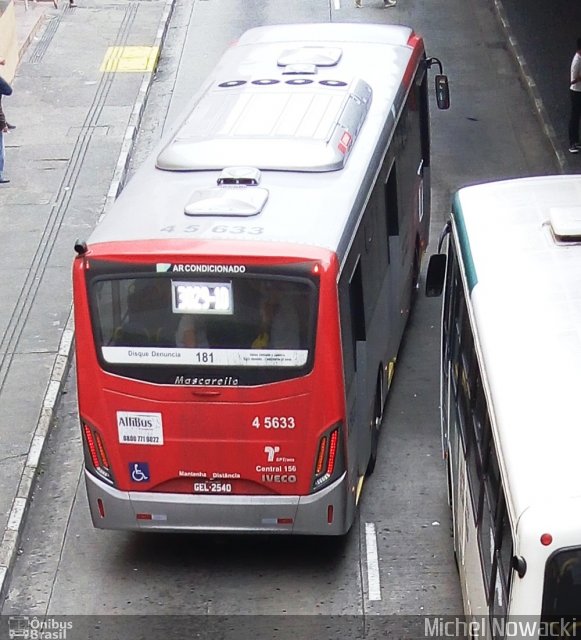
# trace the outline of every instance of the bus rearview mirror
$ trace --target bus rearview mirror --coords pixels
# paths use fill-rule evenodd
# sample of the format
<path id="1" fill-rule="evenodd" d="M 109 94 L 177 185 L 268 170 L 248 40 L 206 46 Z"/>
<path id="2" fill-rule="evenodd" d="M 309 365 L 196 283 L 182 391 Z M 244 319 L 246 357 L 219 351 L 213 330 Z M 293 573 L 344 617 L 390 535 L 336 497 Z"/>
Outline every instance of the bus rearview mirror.
<path id="1" fill-rule="evenodd" d="M 450 98 L 449 85 L 447 76 L 442 74 L 435 75 L 435 83 L 436 99 L 438 108 L 444 110 L 449 109 L 450 105 Z"/>
<path id="2" fill-rule="evenodd" d="M 432 255 L 429 261 L 426 279 L 426 297 L 437 297 L 441 295 L 443 290 L 446 268 L 447 258 L 446 254 L 439 253 Z"/>
<path id="3" fill-rule="evenodd" d="M 520 578 L 522 578 L 525 576 L 527 569 L 527 565 L 526 561 L 524 557 L 515 555 L 511 559 L 511 568 L 515 570 Z"/>

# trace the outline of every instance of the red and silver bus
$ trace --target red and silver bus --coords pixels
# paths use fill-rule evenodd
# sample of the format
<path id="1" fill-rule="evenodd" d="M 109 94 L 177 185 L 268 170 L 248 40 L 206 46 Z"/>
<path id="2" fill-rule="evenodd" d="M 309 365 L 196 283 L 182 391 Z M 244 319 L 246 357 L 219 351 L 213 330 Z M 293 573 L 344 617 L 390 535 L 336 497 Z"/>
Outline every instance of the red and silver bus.
<path id="1" fill-rule="evenodd" d="M 196 96 L 186 115 L 138 170 L 88 240 L 77 244 L 73 271 L 79 413 L 83 437 L 88 498 L 94 526 L 105 529 L 293 533 L 339 535 L 350 530 L 365 475 L 374 469 L 383 409 L 428 238 L 430 211 L 430 171 L 427 72 L 435 58 L 426 58 L 422 39 L 407 27 L 363 24 L 302 24 L 250 29 L 227 51 Z M 445 100 L 447 87 L 439 75 L 436 84 Z"/>

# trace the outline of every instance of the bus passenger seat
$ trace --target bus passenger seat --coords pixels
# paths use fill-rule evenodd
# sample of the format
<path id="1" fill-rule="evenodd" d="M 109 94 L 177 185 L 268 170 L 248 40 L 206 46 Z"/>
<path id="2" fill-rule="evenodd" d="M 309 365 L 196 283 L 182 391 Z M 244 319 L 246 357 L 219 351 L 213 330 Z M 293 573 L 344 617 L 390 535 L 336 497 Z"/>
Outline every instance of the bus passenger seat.
<path id="1" fill-rule="evenodd" d="M 113 333 L 112 344 L 119 346 L 149 346 L 151 340 L 148 331 L 143 327 L 131 322 L 127 322 L 123 326 L 117 327 Z"/>

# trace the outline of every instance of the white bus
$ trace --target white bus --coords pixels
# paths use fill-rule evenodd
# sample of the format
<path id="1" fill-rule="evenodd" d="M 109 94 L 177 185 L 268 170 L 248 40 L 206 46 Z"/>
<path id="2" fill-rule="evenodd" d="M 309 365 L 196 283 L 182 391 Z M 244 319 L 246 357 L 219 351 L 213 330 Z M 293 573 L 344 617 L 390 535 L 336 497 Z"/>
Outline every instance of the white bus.
<path id="1" fill-rule="evenodd" d="M 444 287 L 441 371 L 441 418 L 443 451 L 448 473 L 450 502 L 453 514 L 454 548 L 460 575 L 465 613 L 473 619 L 488 620 L 487 635 L 501 637 L 518 624 L 533 623 L 534 635 L 547 636 L 548 622 L 581 614 L 581 413 L 578 406 L 581 393 L 581 176 L 550 176 L 502 181 L 461 188 L 454 198 L 451 216 L 445 231 L 450 231 L 446 255 L 432 256 L 427 279 L 427 295 L 439 295 Z"/>

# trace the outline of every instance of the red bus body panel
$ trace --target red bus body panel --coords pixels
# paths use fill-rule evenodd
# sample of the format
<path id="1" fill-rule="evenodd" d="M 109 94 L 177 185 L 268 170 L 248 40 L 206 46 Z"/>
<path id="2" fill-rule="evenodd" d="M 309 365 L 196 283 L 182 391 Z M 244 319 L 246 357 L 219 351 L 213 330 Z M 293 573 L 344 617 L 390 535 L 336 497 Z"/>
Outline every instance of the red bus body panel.
<path id="1" fill-rule="evenodd" d="M 192 243 L 188 243 L 188 256 L 183 241 L 173 241 L 164 249 L 157 245 L 154 253 L 150 242 L 96 246 L 74 263 L 74 280 L 78 398 L 81 422 L 91 427 L 102 438 L 116 492 L 147 494 L 154 500 L 162 500 L 162 495 L 179 494 L 208 502 L 235 500 L 240 496 L 293 497 L 308 496 L 313 492 L 314 471 L 320 437 L 334 425 L 342 424 L 341 439 L 346 440 L 337 286 L 337 261 L 329 252 L 309 248 L 305 258 L 305 247 L 284 247 L 285 258 L 268 254 L 268 247 L 253 246 L 253 256 L 247 256 L 228 243 L 222 248 L 212 243 L 212 255 L 192 254 Z M 320 282 L 314 364 L 311 372 L 304 377 L 252 387 L 230 386 L 219 380 L 214 384 L 159 385 L 125 378 L 102 371 L 92 334 L 85 272 L 96 258 L 113 262 L 146 263 L 164 261 L 179 263 L 269 265 L 316 260 Z M 159 415 L 163 443 L 122 442 L 117 412 Z M 98 507 L 107 511 L 107 490 L 100 494 L 101 505 L 90 504 L 95 525 L 110 527 L 112 523 L 102 523 Z M 88 479 L 105 489 L 107 483 L 87 471 Z M 132 473 L 137 463 L 141 474 L 136 483 Z M 143 526 L 134 512 L 135 529 Z M 154 526 L 173 528 L 166 520 Z M 149 473 L 148 480 L 143 479 L 144 468 Z M 343 440 L 340 445 L 344 454 L 347 448 Z M 203 495 L 214 490 L 221 495 Z"/>

